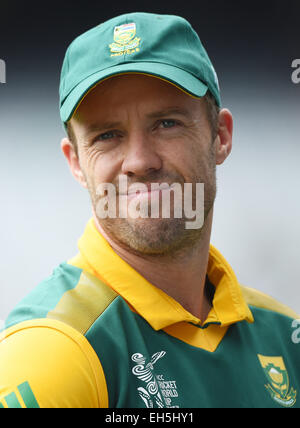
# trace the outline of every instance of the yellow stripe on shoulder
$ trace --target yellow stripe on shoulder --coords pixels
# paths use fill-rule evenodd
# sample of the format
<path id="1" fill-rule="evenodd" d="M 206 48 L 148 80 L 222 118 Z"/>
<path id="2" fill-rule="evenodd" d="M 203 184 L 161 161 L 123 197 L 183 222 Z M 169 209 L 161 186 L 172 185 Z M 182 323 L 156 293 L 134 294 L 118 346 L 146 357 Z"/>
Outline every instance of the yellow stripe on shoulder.
<path id="1" fill-rule="evenodd" d="M 256 307 L 276 312 L 289 317 L 293 319 L 299 319 L 300 317 L 297 313 L 287 306 L 279 302 L 275 299 L 255 289 L 243 286 L 241 286 L 242 293 L 245 300 L 247 304 Z"/>
<path id="2" fill-rule="evenodd" d="M 66 323 L 84 335 L 96 320 L 114 300 L 119 295 L 107 285 L 99 279 L 86 271 L 83 271 L 81 275 L 78 283 L 75 288 L 64 293 L 62 297 L 54 309 L 47 314 L 47 319 L 54 319 Z"/>

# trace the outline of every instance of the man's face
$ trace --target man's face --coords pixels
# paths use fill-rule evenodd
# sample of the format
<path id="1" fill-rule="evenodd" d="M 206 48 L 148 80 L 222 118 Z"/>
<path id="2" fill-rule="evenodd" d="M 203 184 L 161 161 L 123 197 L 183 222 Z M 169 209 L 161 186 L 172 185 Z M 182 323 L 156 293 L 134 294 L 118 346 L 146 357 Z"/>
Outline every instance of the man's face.
<path id="1" fill-rule="evenodd" d="M 185 225 L 186 218 L 161 218 L 121 218 L 109 218 L 103 219 L 97 216 L 97 205 L 101 197 L 98 193 L 99 185 L 111 182 L 119 191 L 119 176 L 127 176 L 128 187 L 133 183 L 166 183 L 170 184 L 179 183 L 183 188 L 184 183 L 204 183 L 204 213 L 205 219 L 213 207 L 216 191 L 216 147 L 212 137 L 204 99 L 193 98 L 169 83 L 150 76 L 132 74 L 118 76 L 107 80 L 100 84 L 87 95 L 79 107 L 71 122 L 78 146 L 78 154 L 80 169 L 86 185 L 90 193 L 94 212 L 100 225 L 109 236 L 120 244 L 140 254 L 173 254 L 183 248 L 194 246 L 199 239 L 202 229 L 186 230 Z M 146 195 L 148 201 L 151 194 Z"/>

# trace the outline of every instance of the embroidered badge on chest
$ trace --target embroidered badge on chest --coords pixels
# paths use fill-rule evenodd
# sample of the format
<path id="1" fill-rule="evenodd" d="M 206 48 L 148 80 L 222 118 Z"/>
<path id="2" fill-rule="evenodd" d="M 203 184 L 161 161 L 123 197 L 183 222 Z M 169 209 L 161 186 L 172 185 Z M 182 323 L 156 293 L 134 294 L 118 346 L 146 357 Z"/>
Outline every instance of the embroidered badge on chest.
<path id="1" fill-rule="evenodd" d="M 292 387 L 290 385 L 289 376 L 285 366 L 284 361 L 282 357 L 270 357 L 266 356 L 258 355 L 258 357 L 268 382 L 265 386 L 271 396 L 276 402 L 285 407 L 292 407 L 296 402 L 297 391 Z"/>

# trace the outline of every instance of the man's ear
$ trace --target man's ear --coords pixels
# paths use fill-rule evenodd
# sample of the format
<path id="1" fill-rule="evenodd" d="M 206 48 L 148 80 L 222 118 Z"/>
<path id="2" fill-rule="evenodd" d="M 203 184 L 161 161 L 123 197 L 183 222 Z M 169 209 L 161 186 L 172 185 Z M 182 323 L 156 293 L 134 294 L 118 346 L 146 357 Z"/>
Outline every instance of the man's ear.
<path id="1" fill-rule="evenodd" d="M 233 119 L 232 115 L 228 109 L 222 109 L 219 113 L 219 128 L 217 137 L 216 142 L 216 164 L 221 165 L 229 155 L 231 151 L 232 147 L 233 125 Z"/>
<path id="2" fill-rule="evenodd" d="M 78 155 L 75 150 L 73 143 L 67 138 L 64 138 L 61 142 L 61 148 L 63 153 L 66 158 L 69 165 L 70 170 L 75 179 L 85 188 L 87 188 L 87 183 L 84 175 L 81 168 L 79 159 Z"/>

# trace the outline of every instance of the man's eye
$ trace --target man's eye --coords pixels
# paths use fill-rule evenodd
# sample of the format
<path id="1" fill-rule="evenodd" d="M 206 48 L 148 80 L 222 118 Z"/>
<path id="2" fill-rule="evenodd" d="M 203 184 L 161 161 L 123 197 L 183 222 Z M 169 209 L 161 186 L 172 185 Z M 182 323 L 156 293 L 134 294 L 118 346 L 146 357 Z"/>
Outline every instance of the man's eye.
<path id="1" fill-rule="evenodd" d="M 106 132 L 100 135 L 96 138 L 96 140 L 101 141 L 108 140 L 114 138 L 116 134 L 115 133 L 114 131 L 109 131 L 107 132 Z"/>
<path id="2" fill-rule="evenodd" d="M 163 128 L 171 128 L 177 125 L 177 121 L 176 120 L 168 119 L 164 119 L 166 120 L 161 120 L 161 122 L 160 123 Z"/>

